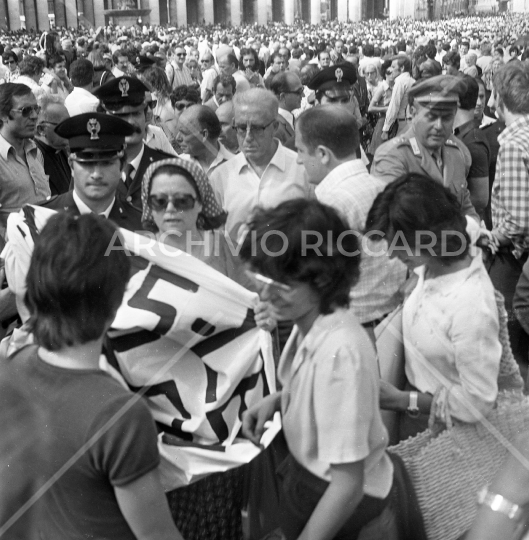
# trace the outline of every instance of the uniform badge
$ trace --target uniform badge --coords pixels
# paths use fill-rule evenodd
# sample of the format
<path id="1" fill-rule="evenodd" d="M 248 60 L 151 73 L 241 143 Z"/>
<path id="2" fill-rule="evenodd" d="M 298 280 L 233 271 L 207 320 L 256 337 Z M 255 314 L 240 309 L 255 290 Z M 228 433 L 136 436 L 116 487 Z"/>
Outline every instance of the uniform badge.
<path id="1" fill-rule="evenodd" d="M 420 149 L 416 140 L 415 137 L 409 139 L 411 147 L 413 152 L 416 156 L 420 156 L 421 154 Z"/>
<path id="2" fill-rule="evenodd" d="M 337 68 L 335 71 L 335 75 L 337 83 L 341 83 L 343 78 L 343 71 L 341 68 Z"/>
<path id="3" fill-rule="evenodd" d="M 87 129 L 90 134 L 90 140 L 99 140 L 99 136 L 98 134 L 101 129 L 100 123 L 95 118 L 91 118 L 90 120 L 89 118 L 87 125 Z"/>
<path id="4" fill-rule="evenodd" d="M 128 91 L 130 87 L 128 81 L 124 78 L 120 80 L 119 85 L 119 89 L 121 92 L 121 97 L 128 97 Z"/>

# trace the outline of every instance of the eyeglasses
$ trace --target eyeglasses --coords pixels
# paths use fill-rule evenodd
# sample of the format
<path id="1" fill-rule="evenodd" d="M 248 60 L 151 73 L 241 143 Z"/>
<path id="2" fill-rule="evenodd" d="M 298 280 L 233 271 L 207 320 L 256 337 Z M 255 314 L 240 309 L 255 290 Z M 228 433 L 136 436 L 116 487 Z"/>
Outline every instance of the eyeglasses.
<path id="1" fill-rule="evenodd" d="M 266 285 L 272 292 L 292 293 L 292 287 L 280 282 L 267 277 L 263 275 L 249 270 L 245 270 L 246 275 L 251 279 L 257 287 L 258 291 L 262 291 Z"/>
<path id="2" fill-rule="evenodd" d="M 209 63 L 213 60 L 211 59 L 203 59 L 202 58 L 201 63 Z"/>
<path id="3" fill-rule="evenodd" d="M 176 102 L 174 106 L 175 109 L 179 111 L 183 111 L 185 109 L 190 107 L 194 105 L 194 103 L 190 102 Z"/>
<path id="4" fill-rule="evenodd" d="M 34 105 L 30 106 L 26 106 L 21 108 L 14 109 L 14 108 L 10 110 L 14 111 L 21 112 L 21 116 L 25 118 L 30 117 L 30 116 L 33 112 L 37 114 L 38 115 L 41 109 L 38 105 Z"/>
<path id="5" fill-rule="evenodd" d="M 282 93 L 289 94 L 294 94 L 300 96 L 302 96 L 304 92 L 304 91 L 303 87 L 300 88 L 296 90 L 293 90 L 285 91 Z"/>
<path id="6" fill-rule="evenodd" d="M 8 65 L 11 64 L 16 64 L 16 61 L 14 60 L 8 60 L 3 63 Z"/>
<path id="7" fill-rule="evenodd" d="M 245 124 L 240 124 L 238 125 L 233 122 L 232 126 L 235 130 L 238 136 L 244 137 L 248 134 L 252 134 L 254 136 L 262 136 L 267 128 L 275 122 L 275 118 L 273 120 L 264 126 L 258 126 L 250 124 L 251 123 Z"/>
<path id="8" fill-rule="evenodd" d="M 156 211 L 165 211 L 170 201 L 177 211 L 184 211 L 193 209 L 197 199 L 189 194 L 175 196 L 171 196 L 166 194 L 161 194 L 157 195 L 150 195 L 148 199 L 149 206 Z"/>
<path id="9" fill-rule="evenodd" d="M 188 56 L 187 55 L 187 53 L 176 53 L 175 55 L 179 57 L 183 56 L 184 57 Z"/>
<path id="10" fill-rule="evenodd" d="M 156 100 L 152 100 L 147 102 L 147 106 L 152 110 L 156 108 L 158 101 Z"/>

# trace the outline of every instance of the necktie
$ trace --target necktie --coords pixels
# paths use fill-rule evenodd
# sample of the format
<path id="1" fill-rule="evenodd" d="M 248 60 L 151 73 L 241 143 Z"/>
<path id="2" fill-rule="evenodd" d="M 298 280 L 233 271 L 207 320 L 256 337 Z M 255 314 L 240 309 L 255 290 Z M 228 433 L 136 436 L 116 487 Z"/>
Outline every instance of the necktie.
<path id="1" fill-rule="evenodd" d="M 129 163 L 127 163 L 124 168 L 123 170 L 124 178 L 124 182 L 127 189 L 129 189 L 132 183 L 133 177 L 133 175 L 135 171 L 135 169 L 133 165 Z"/>
<path id="2" fill-rule="evenodd" d="M 440 151 L 436 151 L 438 152 L 433 152 L 433 157 L 442 175 L 443 173 L 443 162 Z"/>

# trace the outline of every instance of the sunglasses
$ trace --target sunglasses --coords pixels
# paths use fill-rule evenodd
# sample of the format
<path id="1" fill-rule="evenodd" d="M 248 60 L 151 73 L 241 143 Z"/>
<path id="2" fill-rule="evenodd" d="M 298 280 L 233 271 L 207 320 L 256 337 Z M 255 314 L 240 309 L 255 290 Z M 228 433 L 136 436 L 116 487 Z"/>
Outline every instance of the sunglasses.
<path id="1" fill-rule="evenodd" d="M 258 291 L 262 291 L 266 285 L 273 291 L 278 292 L 288 293 L 292 292 L 292 287 L 278 281 L 274 280 L 259 273 L 256 273 L 249 270 L 245 270 L 245 274 L 251 279 L 257 287 Z"/>
<path id="2" fill-rule="evenodd" d="M 176 56 L 181 57 L 181 56 L 185 57 L 188 55 L 185 53 L 176 53 Z"/>
<path id="3" fill-rule="evenodd" d="M 158 101 L 156 100 L 152 100 L 148 102 L 147 101 L 147 106 L 152 110 L 154 110 L 156 108 Z"/>
<path id="4" fill-rule="evenodd" d="M 300 96 L 301 96 L 304 94 L 304 90 L 302 86 L 301 88 L 297 89 L 298 90 L 286 91 L 282 93 L 289 94 L 294 94 Z"/>
<path id="5" fill-rule="evenodd" d="M 154 211 L 165 211 L 170 201 L 174 208 L 179 211 L 184 211 L 193 209 L 197 199 L 191 195 L 187 194 L 176 196 L 170 196 L 166 194 L 161 194 L 157 195 L 150 195 L 148 199 L 149 205 Z"/>
<path id="6" fill-rule="evenodd" d="M 37 114 L 38 115 L 41 109 L 38 105 L 34 105 L 30 106 L 26 106 L 21 108 L 14 109 L 14 108 L 10 110 L 14 111 L 21 112 L 21 116 L 25 118 L 30 117 L 31 113 L 33 112 Z"/>
<path id="7" fill-rule="evenodd" d="M 183 111 L 183 110 L 188 108 L 194 105 L 194 103 L 190 102 L 176 102 L 174 106 L 175 109 L 179 111 Z"/>

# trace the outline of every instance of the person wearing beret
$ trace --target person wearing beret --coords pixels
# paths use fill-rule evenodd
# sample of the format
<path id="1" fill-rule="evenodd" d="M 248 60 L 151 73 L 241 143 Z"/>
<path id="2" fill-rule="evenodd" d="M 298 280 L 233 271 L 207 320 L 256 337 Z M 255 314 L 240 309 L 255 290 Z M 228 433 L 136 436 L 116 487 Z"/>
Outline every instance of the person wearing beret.
<path id="1" fill-rule="evenodd" d="M 142 210 L 141 191 L 142 177 L 149 165 L 156 161 L 170 157 L 171 155 L 151 148 L 144 143 L 147 124 L 147 105 L 145 97 L 148 89 L 139 79 L 128 77 L 120 77 L 110 81 L 96 90 L 94 94 L 100 101 L 107 114 L 114 116 L 126 121 L 132 126 L 133 130 L 126 138 L 126 165 L 123 172 L 123 179 L 118 186 L 118 190 L 130 204 Z"/>
<path id="2" fill-rule="evenodd" d="M 389 183 L 409 173 L 416 173 L 425 175 L 441 183 L 455 195 L 461 206 L 462 213 L 473 218 L 479 223 L 479 217 L 471 202 L 466 179 L 471 165 L 471 156 L 465 145 L 452 134 L 461 88 L 461 79 L 452 76 L 442 75 L 417 82 L 411 87 L 408 94 L 411 114 L 411 122 L 408 130 L 379 147 L 375 154 L 371 170 L 371 174 Z"/>
<path id="3" fill-rule="evenodd" d="M 73 190 L 40 203 L 42 206 L 55 210 L 66 210 L 79 214 L 94 213 L 106 217 L 121 227 L 134 231 L 142 230 L 140 211 L 125 200 L 118 192 L 118 186 L 122 181 L 121 173 L 125 159 L 125 139 L 133 133 L 133 127 L 128 123 L 118 118 L 101 113 L 85 113 L 63 121 L 54 129 L 57 135 L 68 140 L 71 153 L 69 158 L 73 179 Z"/>

